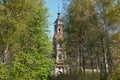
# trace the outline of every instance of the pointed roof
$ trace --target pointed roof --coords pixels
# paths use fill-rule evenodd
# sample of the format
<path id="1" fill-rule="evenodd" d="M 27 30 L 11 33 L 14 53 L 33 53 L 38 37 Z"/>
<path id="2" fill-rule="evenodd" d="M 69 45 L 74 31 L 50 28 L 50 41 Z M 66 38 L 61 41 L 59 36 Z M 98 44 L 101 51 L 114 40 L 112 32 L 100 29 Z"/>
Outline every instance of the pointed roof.
<path id="1" fill-rule="evenodd" d="M 58 14 L 57 18 L 55 22 L 56 24 L 58 21 L 62 21 L 60 17 L 60 9 L 58 4 L 58 13 L 56 14 Z"/>

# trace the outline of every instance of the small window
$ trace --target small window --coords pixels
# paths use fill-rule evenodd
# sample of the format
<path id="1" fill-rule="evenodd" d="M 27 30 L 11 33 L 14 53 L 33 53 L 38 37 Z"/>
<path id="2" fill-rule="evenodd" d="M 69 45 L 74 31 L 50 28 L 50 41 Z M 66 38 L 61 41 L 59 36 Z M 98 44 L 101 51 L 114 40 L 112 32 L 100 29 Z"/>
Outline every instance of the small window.
<path id="1" fill-rule="evenodd" d="M 59 69 L 61 69 L 60 66 Z"/>
<path id="2" fill-rule="evenodd" d="M 62 44 L 60 44 L 60 49 L 62 46 Z"/>
<path id="3" fill-rule="evenodd" d="M 60 44 L 57 44 L 57 48 L 60 48 Z"/>
<path id="4" fill-rule="evenodd" d="M 62 58 L 62 54 L 59 54 L 58 57 L 60 61 Z"/>
<path id="5" fill-rule="evenodd" d="M 60 33 L 60 29 L 58 29 L 59 34 Z"/>

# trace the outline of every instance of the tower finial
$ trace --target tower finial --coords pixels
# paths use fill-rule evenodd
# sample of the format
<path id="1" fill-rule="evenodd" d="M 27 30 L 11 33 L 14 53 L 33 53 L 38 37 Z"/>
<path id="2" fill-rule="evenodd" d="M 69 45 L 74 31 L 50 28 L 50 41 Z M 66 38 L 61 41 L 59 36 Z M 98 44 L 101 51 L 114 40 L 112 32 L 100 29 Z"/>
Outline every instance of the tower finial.
<path id="1" fill-rule="evenodd" d="M 60 9 L 59 4 L 58 2 L 58 13 L 60 13 Z"/>
<path id="2" fill-rule="evenodd" d="M 59 2 L 58 5 L 58 17 L 60 17 L 60 11 Z"/>

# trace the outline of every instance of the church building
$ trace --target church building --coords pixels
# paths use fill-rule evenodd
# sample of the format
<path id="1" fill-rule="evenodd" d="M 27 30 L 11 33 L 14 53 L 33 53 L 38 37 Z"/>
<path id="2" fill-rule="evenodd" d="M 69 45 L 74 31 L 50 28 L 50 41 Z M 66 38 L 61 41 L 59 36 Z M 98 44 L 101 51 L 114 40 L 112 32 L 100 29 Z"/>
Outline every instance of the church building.
<path id="1" fill-rule="evenodd" d="M 62 18 L 61 20 L 59 9 L 58 11 L 58 15 L 56 21 L 55 20 L 54 30 L 53 45 L 55 57 L 55 67 L 53 73 L 55 75 L 62 74 L 66 74 L 69 70 L 69 66 L 65 63 L 66 55 L 64 49 L 63 50 L 64 46 L 63 42 L 64 40 L 63 29 Z"/>

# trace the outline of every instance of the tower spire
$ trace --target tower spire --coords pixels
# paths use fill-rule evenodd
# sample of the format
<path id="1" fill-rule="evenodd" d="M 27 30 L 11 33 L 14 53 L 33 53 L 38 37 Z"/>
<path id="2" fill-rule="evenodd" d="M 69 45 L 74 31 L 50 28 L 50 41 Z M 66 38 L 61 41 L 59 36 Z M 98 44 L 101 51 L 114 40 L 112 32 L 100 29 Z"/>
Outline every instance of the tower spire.
<path id="1" fill-rule="evenodd" d="M 58 2 L 58 13 L 60 13 L 60 9 L 59 4 Z"/>
<path id="2" fill-rule="evenodd" d="M 58 5 L 58 17 L 60 17 L 60 11 L 59 2 Z"/>

